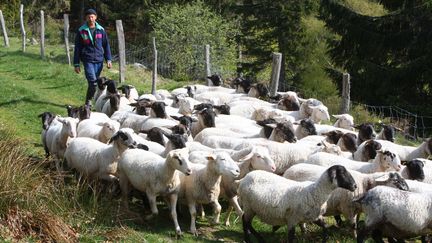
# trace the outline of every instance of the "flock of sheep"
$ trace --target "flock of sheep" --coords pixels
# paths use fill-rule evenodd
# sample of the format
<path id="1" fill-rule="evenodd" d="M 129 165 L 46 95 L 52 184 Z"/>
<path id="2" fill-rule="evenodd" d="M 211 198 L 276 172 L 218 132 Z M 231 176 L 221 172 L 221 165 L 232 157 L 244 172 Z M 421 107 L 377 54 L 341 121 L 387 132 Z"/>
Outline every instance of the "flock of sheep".
<path id="1" fill-rule="evenodd" d="M 275 231 L 280 226 L 288 225 L 288 242 L 294 241 L 294 227 L 299 224 L 303 229 L 306 223 L 315 223 L 323 228 L 323 240 L 328 239 L 324 216 L 334 216 L 338 225 L 342 223 L 341 214 L 350 224 L 358 242 L 363 242 L 371 233 L 376 242 L 387 236 L 391 242 L 417 236 L 425 237 L 432 229 L 432 162 L 427 159 L 432 150 L 432 139 L 427 139 L 417 147 L 403 146 L 394 143 L 394 127 L 382 124 L 382 131 L 376 135 L 372 124 L 367 123 L 355 125 L 352 116 L 348 114 L 333 115 L 337 120 L 334 125 L 319 124 L 330 119 L 327 107 L 317 99 L 302 99 L 294 92 L 281 92 L 275 97 L 268 97 L 268 91 L 264 85 L 253 85 L 247 80 L 240 78 L 234 80 L 231 88 L 222 87 L 222 77 L 214 75 L 209 78 L 214 86 L 192 85 L 170 91 L 160 89 L 154 94 L 139 94 L 133 86 L 127 85 L 117 88 L 115 81 L 100 77 L 93 109 L 87 106 L 68 107 L 68 117 L 61 117 L 47 111 L 41 114 L 43 128 L 41 136 L 46 155 L 53 159 L 59 172 L 65 170 L 64 165 L 90 180 L 104 180 L 120 184 L 124 208 L 129 211 L 130 191 L 134 189 L 146 194 L 151 211 L 145 218 L 150 219 L 158 214 L 157 197 L 162 196 L 169 207 L 177 236 L 183 234 L 177 219 L 177 202 L 187 205 L 191 216 L 190 233 L 197 235 L 196 221 L 197 211 L 203 216 L 202 204 L 211 204 L 214 210 L 213 224 L 219 223 L 221 210 L 219 198 L 227 199 L 229 203 L 226 225 L 230 225 L 230 214 L 233 209 L 242 219 L 245 242 L 250 242 L 253 235 L 261 242 L 265 241 L 251 225 L 255 215 L 262 221 L 273 226 Z M 357 225 L 360 212 L 365 214 L 365 227 L 358 230 Z M 269 102 L 259 98 L 274 100 Z"/>

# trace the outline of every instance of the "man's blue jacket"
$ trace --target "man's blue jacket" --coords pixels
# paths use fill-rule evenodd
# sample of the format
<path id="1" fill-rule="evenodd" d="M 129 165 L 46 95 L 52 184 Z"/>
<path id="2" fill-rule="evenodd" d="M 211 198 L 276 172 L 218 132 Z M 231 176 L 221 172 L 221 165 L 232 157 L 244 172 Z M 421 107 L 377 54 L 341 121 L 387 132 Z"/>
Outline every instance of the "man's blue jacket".
<path id="1" fill-rule="evenodd" d="M 87 22 L 78 29 L 75 40 L 74 57 L 74 66 L 79 66 L 80 61 L 85 62 L 89 62 L 96 63 L 105 61 L 111 61 L 111 54 L 110 47 L 107 35 L 103 27 L 97 23 L 96 23 L 94 39 L 87 24 Z"/>

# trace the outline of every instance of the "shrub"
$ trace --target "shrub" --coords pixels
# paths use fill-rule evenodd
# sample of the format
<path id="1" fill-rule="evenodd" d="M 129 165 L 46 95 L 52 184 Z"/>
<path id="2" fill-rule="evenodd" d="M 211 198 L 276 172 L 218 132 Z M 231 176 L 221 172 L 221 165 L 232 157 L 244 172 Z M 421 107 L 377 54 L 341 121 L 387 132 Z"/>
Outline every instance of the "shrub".
<path id="1" fill-rule="evenodd" d="M 235 35 L 234 29 L 234 25 L 213 12 L 201 1 L 195 2 L 183 5 L 176 4 L 168 5 L 157 8 L 152 11 L 150 21 L 154 29 L 153 34 L 156 38 L 158 52 L 160 59 L 165 59 L 166 64 L 172 71 L 172 78 L 179 80 L 204 77 L 205 73 L 205 50 L 205 45 L 209 44 L 211 48 L 211 72 L 226 75 L 231 75 L 235 72 L 236 66 L 236 53 L 233 39 Z"/>

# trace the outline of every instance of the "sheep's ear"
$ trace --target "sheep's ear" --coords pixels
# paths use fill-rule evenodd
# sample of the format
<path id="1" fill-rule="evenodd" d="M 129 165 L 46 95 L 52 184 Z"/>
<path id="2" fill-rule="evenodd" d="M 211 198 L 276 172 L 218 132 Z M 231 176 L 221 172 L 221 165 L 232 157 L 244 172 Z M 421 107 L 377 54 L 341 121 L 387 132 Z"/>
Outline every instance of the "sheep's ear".
<path id="1" fill-rule="evenodd" d="M 299 125 L 301 124 L 297 121 L 296 121 L 291 124 L 295 125 Z"/>
<path id="2" fill-rule="evenodd" d="M 375 181 L 378 182 L 384 182 L 389 180 L 390 178 L 389 174 L 391 173 L 385 173 L 385 174 L 377 178 L 375 178 Z"/>
<path id="3" fill-rule="evenodd" d="M 138 149 L 142 149 L 146 151 L 150 150 L 149 149 L 147 145 L 142 144 L 138 144 L 137 147 Z"/>
<path id="4" fill-rule="evenodd" d="M 328 148 L 330 144 L 326 141 L 324 140 L 322 140 L 321 143 L 322 143 L 324 147 Z"/>
<path id="5" fill-rule="evenodd" d="M 208 161 L 212 161 L 216 160 L 216 155 L 214 154 L 210 154 L 206 156 L 206 158 Z"/>
<path id="6" fill-rule="evenodd" d="M 57 120 L 62 123 L 65 124 L 66 122 L 66 120 L 64 118 L 58 117 Z"/>
<path id="7" fill-rule="evenodd" d="M 139 106 L 138 105 L 138 103 L 131 103 L 128 105 L 135 107 Z"/>
<path id="8" fill-rule="evenodd" d="M 342 117 L 341 115 L 332 115 L 333 117 L 338 119 Z"/>
<path id="9" fill-rule="evenodd" d="M 179 121 L 180 118 L 177 116 L 171 115 L 170 117 L 174 119 L 175 120 Z"/>
<path id="10" fill-rule="evenodd" d="M 270 124 L 265 124 L 265 126 L 275 129 L 274 128 L 278 127 L 277 126 L 277 124 L 272 123 Z"/>
<path id="11" fill-rule="evenodd" d="M 254 150 L 255 149 L 251 150 L 251 152 L 242 158 L 238 160 L 241 162 L 246 161 L 252 158 L 254 154 Z"/>
<path id="12" fill-rule="evenodd" d="M 38 117 L 42 117 L 43 115 L 43 113 L 42 113 L 38 115 Z"/>

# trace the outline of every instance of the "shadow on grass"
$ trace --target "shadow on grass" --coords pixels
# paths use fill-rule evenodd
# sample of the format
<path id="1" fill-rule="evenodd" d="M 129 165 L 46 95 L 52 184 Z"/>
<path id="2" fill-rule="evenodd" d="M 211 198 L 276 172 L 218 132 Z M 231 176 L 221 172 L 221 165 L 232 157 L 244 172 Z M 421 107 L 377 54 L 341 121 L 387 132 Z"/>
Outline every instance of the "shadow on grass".
<path id="1" fill-rule="evenodd" d="M 3 55 L 2 56 L 10 55 L 11 56 L 24 56 L 29 58 L 42 60 L 54 62 L 64 64 L 68 64 L 66 54 L 61 54 L 53 56 L 47 55 L 45 53 L 45 57 L 43 60 L 39 54 L 24 52 L 24 53 L 20 50 L 17 51 L 13 51 Z M 73 57 L 73 52 L 71 52 L 71 60 Z"/>
<path id="2" fill-rule="evenodd" d="M 0 103 L 0 107 L 5 106 L 11 105 L 19 103 L 25 103 L 40 104 L 49 105 L 63 108 L 67 106 L 64 104 L 59 104 L 51 102 L 43 101 L 39 100 L 35 100 L 27 97 L 23 97 L 23 98 L 11 100 L 6 102 Z"/>
<path id="3" fill-rule="evenodd" d="M 40 89 L 45 89 L 47 90 L 52 89 L 56 89 L 61 88 L 75 86 L 72 84 L 67 84 L 63 85 L 55 86 L 48 87 L 44 87 Z"/>

